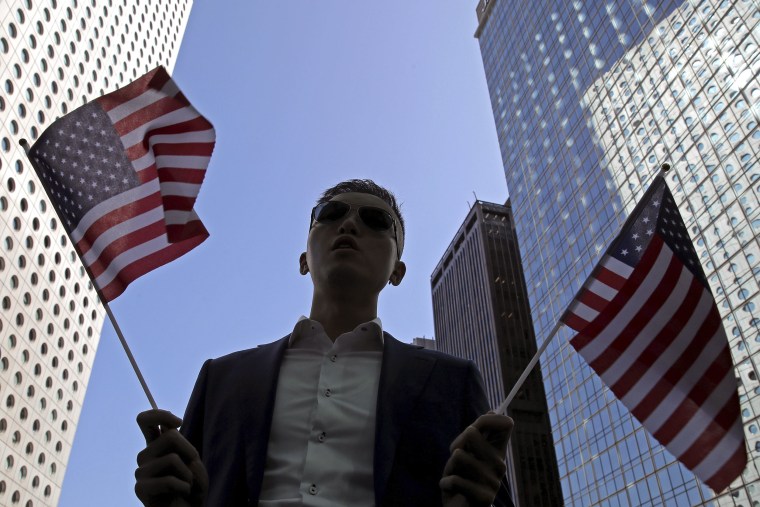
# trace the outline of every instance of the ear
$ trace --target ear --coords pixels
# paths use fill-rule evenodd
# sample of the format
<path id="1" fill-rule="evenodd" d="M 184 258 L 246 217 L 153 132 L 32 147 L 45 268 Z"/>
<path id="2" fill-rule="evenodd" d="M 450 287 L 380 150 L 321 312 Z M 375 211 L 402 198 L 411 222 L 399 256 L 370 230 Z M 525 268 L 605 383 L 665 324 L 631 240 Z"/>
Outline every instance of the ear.
<path id="1" fill-rule="evenodd" d="M 395 286 L 398 286 L 404 278 L 406 271 L 406 264 L 402 261 L 397 261 L 393 271 L 389 279 L 389 283 Z"/>
<path id="2" fill-rule="evenodd" d="M 299 271 L 302 275 L 306 275 L 309 271 L 308 265 L 306 259 L 306 252 L 304 252 L 300 255 L 299 259 L 299 263 L 300 267 Z"/>

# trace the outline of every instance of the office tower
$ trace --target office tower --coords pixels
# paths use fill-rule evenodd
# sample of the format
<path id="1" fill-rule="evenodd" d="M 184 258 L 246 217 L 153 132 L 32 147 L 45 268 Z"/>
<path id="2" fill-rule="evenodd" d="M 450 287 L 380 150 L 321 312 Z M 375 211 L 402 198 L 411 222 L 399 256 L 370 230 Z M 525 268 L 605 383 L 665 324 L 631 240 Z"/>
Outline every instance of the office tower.
<path id="1" fill-rule="evenodd" d="M 698 481 L 638 424 L 568 344 L 571 333 L 563 329 L 545 354 L 543 370 L 566 505 L 748 505 L 758 497 L 757 443 L 760 386 L 758 379 L 760 300 L 756 279 L 760 269 L 758 192 L 760 137 L 757 127 L 759 98 L 758 2 L 750 0 L 641 1 L 595 2 L 544 0 L 529 3 L 492 0 L 477 5 L 479 40 L 524 266 L 532 312 L 539 340 L 546 337 L 663 162 L 673 166 L 666 179 L 682 213 L 723 317 L 736 369 L 750 457 L 749 467 L 728 491 L 715 493 Z"/>
<path id="2" fill-rule="evenodd" d="M 437 346 L 435 340 L 431 338 L 419 337 L 414 338 L 412 344 L 417 346 L 431 350 L 437 350 Z"/>
<path id="3" fill-rule="evenodd" d="M 32 144 L 47 125 L 89 100 L 122 86 L 160 64 L 173 69 L 192 1 L 163 2 L 156 0 L 5 0 L 0 8 L 0 251 L 0 467 L 0 505 L 39 506 L 57 504 L 104 317 L 96 295 L 68 239 L 18 143 L 23 137 Z"/>
<path id="4" fill-rule="evenodd" d="M 456 356 L 473 360 L 483 375 L 486 393 L 491 407 L 498 408 L 537 350 L 510 206 L 476 201 L 431 276 L 435 332 L 438 350 Z M 506 413 L 515 421 L 507 456 L 508 476 L 516 507 L 554 507 L 562 504 L 560 483 L 540 368 L 536 366 Z"/>

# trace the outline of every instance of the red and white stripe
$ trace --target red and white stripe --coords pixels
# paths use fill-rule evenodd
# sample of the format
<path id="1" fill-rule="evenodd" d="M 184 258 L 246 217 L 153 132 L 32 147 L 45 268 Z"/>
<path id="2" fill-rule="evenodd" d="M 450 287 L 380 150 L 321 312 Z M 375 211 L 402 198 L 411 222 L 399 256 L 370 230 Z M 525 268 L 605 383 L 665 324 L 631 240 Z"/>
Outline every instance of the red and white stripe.
<path id="1" fill-rule="evenodd" d="M 746 466 L 746 451 L 733 366 L 720 316 L 710 292 L 683 264 L 659 236 L 655 235 L 635 270 L 607 256 L 563 317 L 563 322 L 579 332 L 570 342 L 644 427 L 681 462 L 716 492 L 722 491 Z"/>
<path id="2" fill-rule="evenodd" d="M 575 329 L 583 328 L 596 318 L 599 314 L 616 295 L 632 272 L 633 268 L 606 254 L 589 278 L 571 305 L 563 318 L 563 322 Z"/>
<path id="3" fill-rule="evenodd" d="M 87 213 L 77 226 L 72 235 L 106 300 L 114 299 L 136 278 L 182 255 L 202 242 L 209 235 L 193 209 L 215 143 L 215 134 L 212 125 L 192 107 L 163 68 L 157 68 L 126 87 L 96 100 L 109 116 L 142 185 L 98 204 Z"/>

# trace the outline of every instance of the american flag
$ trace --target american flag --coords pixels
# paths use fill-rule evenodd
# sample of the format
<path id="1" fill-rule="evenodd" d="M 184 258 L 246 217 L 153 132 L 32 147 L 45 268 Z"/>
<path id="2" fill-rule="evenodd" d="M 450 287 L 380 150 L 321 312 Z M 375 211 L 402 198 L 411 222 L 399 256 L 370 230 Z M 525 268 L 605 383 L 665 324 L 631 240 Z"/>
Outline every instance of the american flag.
<path id="1" fill-rule="evenodd" d="M 656 439 L 700 479 L 716 492 L 722 491 L 745 470 L 747 458 L 735 375 L 728 344 L 719 313 L 685 226 L 664 179 L 661 175 L 656 178 L 562 318 L 562 322 L 579 332 L 570 342 L 618 398 Z"/>
<path id="2" fill-rule="evenodd" d="M 208 233 L 193 209 L 215 142 L 215 133 L 211 124 L 197 112 L 182 94 L 163 67 L 158 67 L 123 88 L 96 99 L 55 121 L 30 149 L 29 154 L 47 191 L 104 299 L 109 301 L 120 295 L 131 282 L 146 273 L 183 255 L 206 239 Z"/>

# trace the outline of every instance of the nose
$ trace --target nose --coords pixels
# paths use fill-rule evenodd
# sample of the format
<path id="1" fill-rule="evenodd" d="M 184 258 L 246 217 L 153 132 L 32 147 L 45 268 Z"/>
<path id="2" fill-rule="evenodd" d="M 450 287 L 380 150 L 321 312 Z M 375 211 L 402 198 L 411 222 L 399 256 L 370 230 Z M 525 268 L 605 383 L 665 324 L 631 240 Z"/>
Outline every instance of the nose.
<path id="1" fill-rule="evenodd" d="M 354 235 L 358 233 L 358 228 L 357 224 L 358 216 L 358 210 L 352 209 L 341 219 L 338 232 L 341 234 L 349 233 Z"/>

